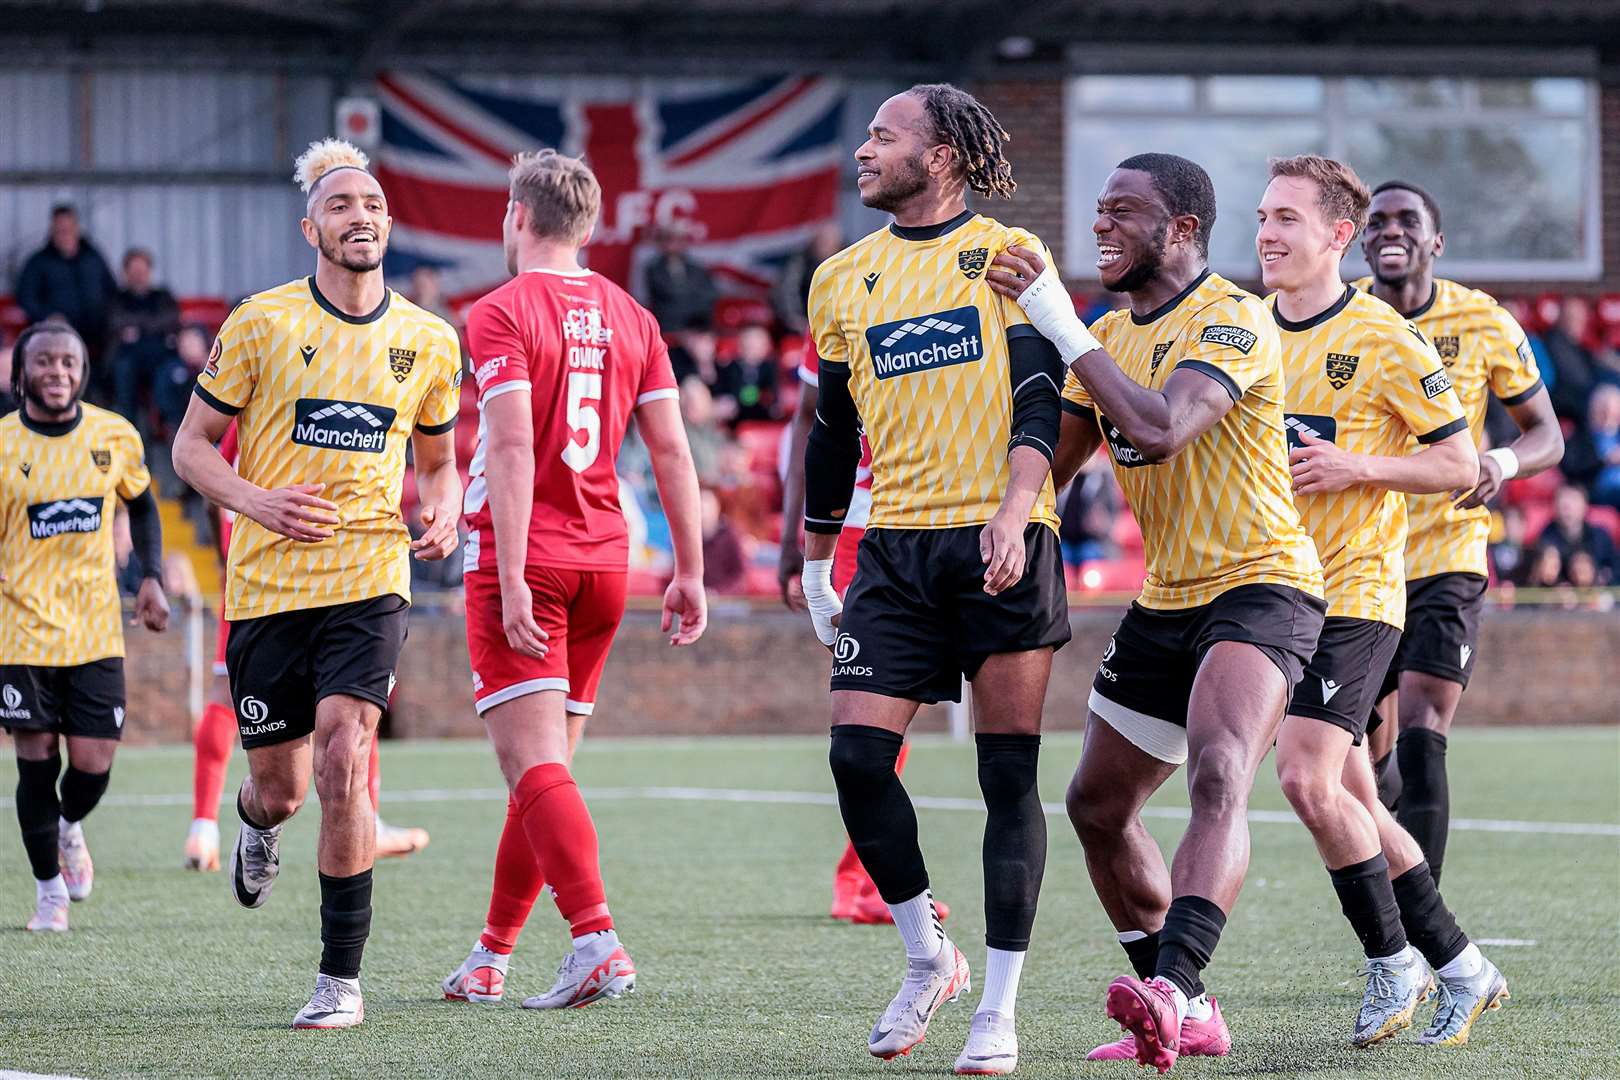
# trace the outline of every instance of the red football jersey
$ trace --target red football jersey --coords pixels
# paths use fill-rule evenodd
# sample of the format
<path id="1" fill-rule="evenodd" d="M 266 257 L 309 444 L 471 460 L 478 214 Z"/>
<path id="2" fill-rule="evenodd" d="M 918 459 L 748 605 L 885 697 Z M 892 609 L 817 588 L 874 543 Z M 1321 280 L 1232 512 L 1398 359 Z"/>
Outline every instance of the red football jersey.
<path id="1" fill-rule="evenodd" d="M 563 272 L 535 270 L 522 273 L 473 304 L 468 317 L 467 335 L 481 414 L 477 446 L 464 503 L 469 533 L 463 560 L 467 571 L 496 569 L 495 535 L 484 476 L 487 427 L 481 411 L 492 398 L 517 390 L 530 390 L 535 455 L 534 502 L 528 534 L 527 564 L 562 568 L 621 570 L 628 566 L 628 532 L 620 504 L 615 460 L 635 408 L 650 401 L 679 396 L 667 350 L 654 317 L 618 286 L 592 271 Z"/>

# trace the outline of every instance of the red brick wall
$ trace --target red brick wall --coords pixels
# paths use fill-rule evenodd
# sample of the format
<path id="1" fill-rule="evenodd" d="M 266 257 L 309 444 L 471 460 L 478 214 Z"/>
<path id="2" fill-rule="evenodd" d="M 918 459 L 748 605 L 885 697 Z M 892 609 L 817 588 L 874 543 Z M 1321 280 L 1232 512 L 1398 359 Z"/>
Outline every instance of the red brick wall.
<path id="1" fill-rule="evenodd" d="M 1064 265 L 1063 148 L 1062 84 L 1059 80 L 987 82 L 974 90 L 1014 137 L 1006 148 L 1020 187 L 1010 206 L 997 202 L 991 210 L 1001 220 L 1033 229 L 1052 249 L 1060 266 Z M 1587 293 L 1620 292 L 1620 84 L 1602 87 L 1600 105 L 1602 253 L 1603 275 L 1601 282 L 1469 282 L 1505 295 L 1538 293 L 1551 290 Z"/>

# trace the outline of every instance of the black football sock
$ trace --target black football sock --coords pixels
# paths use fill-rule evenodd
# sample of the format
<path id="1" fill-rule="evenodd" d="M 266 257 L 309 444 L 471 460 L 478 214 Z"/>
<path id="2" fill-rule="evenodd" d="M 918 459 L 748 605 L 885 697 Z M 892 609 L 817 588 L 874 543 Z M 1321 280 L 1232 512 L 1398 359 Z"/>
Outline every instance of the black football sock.
<path id="1" fill-rule="evenodd" d="M 24 845 L 34 877 L 41 881 L 51 880 L 60 873 L 58 846 L 58 824 L 60 805 L 56 785 L 61 763 L 60 756 L 53 755 L 47 759 L 36 761 L 17 759 L 18 781 L 16 791 L 16 808 Z"/>
<path id="2" fill-rule="evenodd" d="M 1420 863 L 1393 881 L 1393 891 L 1408 938 L 1436 970 L 1451 962 L 1467 948 L 1469 940 L 1442 899 L 1428 863 Z"/>
<path id="3" fill-rule="evenodd" d="M 321 937 L 323 948 L 319 969 L 322 974 L 345 979 L 355 979 L 359 977 L 363 951 L 368 938 L 372 914 L 372 870 L 368 869 L 349 877 L 333 877 L 323 873 L 319 874 L 321 897 Z"/>
<path id="4" fill-rule="evenodd" d="M 990 948 L 1014 951 L 1028 950 L 1047 853 L 1046 821 L 1037 790 L 1037 775 L 1040 735 L 976 734 L 978 778 L 987 811 L 982 850 L 985 890 L 986 944 Z"/>
<path id="5" fill-rule="evenodd" d="M 894 732 L 863 725 L 834 725 L 831 730 L 829 760 L 845 828 L 860 860 L 886 903 L 897 904 L 914 899 L 930 886 L 918 838 L 917 821 L 913 805 L 894 768 L 904 739 Z"/>
<path id="6" fill-rule="evenodd" d="M 1126 952 L 1134 971 L 1140 979 L 1145 980 L 1153 977 L 1156 971 L 1160 934 L 1157 930 L 1140 939 L 1120 942 Z"/>
<path id="7" fill-rule="evenodd" d="M 1203 990 L 1200 973 L 1207 965 L 1218 942 L 1226 921 L 1226 915 L 1218 906 L 1204 898 L 1190 895 L 1175 898 L 1171 903 L 1159 936 L 1159 947 L 1155 974 L 1172 982 L 1189 998 L 1197 997 Z"/>
<path id="8" fill-rule="evenodd" d="M 1370 958 L 1389 957 L 1401 952 L 1408 943 L 1389 876 L 1387 858 L 1381 852 L 1372 858 L 1328 872 L 1345 916 L 1361 943 L 1366 956 Z"/>
<path id="9" fill-rule="evenodd" d="M 71 823 L 82 821 L 98 804 L 109 784 L 110 772 L 92 773 L 80 770 L 70 763 L 61 781 L 60 796 L 61 817 Z"/>
<path id="10" fill-rule="evenodd" d="M 1374 764 L 1373 768 L 1376 782 L 1378 800 L 1391 812 L 1397 812 L 1403 788 L 1397 755 L 1393 748 L 1390 752 Z"/>
<path id="11" fill-rule="evenodd" d="M 1397 817 L 1401 825 L 1416 839 L 1428 862 L 1433 879 L 1438 886 L 1449 831 L 1449 794 L 1446 769 L 1447 737 L 1430 729 L 1415 728 L 1400 732 L 1396 750 L 1403 786 Z"/>

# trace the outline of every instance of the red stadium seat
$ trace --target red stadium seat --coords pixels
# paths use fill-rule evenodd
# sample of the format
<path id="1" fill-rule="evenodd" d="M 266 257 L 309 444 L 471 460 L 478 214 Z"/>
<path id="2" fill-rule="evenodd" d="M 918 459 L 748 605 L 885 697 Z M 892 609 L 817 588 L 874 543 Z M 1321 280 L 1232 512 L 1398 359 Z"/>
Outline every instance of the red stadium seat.
<path id="1" fill-rule="evenodd" d="M 735 434 L 739 442 L 749 454 L 751 471 L 774 477 L 777 471 L 782 433 L 785 425 L 782 421 L 745 421 L 738 424 Z"/>
<path id="2" fill-rule="evenodd" d="M 1588 511 L 1586 519 L 1588 523 L 1604 528 L 1609 533 L 1616 543 L 1620 545 L 1620 511 L 1608 506 L 1591 506 Z"/>
<path id="3" fill-rule="evenodd" d="M 203 324 L 212 332 L 217 332 L 233 306 L 219 297 L 184 297 L 179 300 L 182 322 Z"/>

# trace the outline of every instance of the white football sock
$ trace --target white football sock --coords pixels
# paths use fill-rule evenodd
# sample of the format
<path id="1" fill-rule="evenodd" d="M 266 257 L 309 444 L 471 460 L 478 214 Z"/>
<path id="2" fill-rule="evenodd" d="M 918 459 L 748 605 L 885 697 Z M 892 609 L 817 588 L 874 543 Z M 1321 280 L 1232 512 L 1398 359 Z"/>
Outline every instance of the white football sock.
<path id="1" fill-rule="evenodd" d="M 611 942 L 611 947 L 617 947 L 618 939 L 614 930 L 609 929 L 572 937 L 572 943 L 575 950 L 580 951 Z"/>
<path id="2" fill-rule="evenodd" d="M 198 836 L 212 836 L 217 843 L 219 832 L 218 822 L 214 819 L 195 818 L 190 827 L 190 836 L 194 838 Z"/>
<path id="3" fill-rule="evenodd" d="M 70 822 L 63 818 L 59 818 L 59 841 L 63 843 L 72 842 L 83 843 L 82 822 Z"/>
<path id="4" fill-rule="evenodd" d="M 1412 963 L 1415 958 L 1415 953 L 1409 944 L 1395 954 L 1385 957 L 1368 958 L 1371 960 L 1376 960 L 1400 967 L 1405 967 Z"/>
<path id="5" fill-rule="evenodd" d="M 1148 937 L 1147 932 L 1139 930 L 1118 931 L 1117 936 L 1118 941 L 1122 945 L 1139 940 L 1142 940 Z"/>
<path id="6" fill-rule="evenodd" d="M 887 904 L 904 944 L 908 958 L 927 961 L 935 959 L 939 954 L 945 940 L 945 935 L 936 915 L 930 890 L 926 890 L 901 904 Z"/>
<path id="7" fill-rule="evenodd" d="M 52 878 L 44 880 L 36 880 L 36 900 L 42 900 L 48 896 L 68 897 L 67 888 L 63 876 L 59 873 Z"/>
<path id="8" fill-rule="evenodd" d="M 1438 974 L 1443 978 L 1471 978 L 1483 970 L 1484 958 L 1477 946 L 1470 942 L 1458 956 L 1440 968 Z"/>
<path id="9" fill-rule="evenodd" d="M 1186 1018 L 1190 1018 L 1201 1022 L 1209 1020 L 1213 1014 L 1213 1009 L 1206 992 L 1188 1000 Z"/>
<path id="10" fill-rule="evenodd" d="M 1017 992 L 1022 968 L 1027 952 L 988 948 L 986 972 L 981 1000 L 976 1011 L 980 1013 L 993 1012 L 998 1013 L 1010 1020 L 1014 1017 Z"/>
<path id="11" fill-rule="evenodd" d="M 1170 990 L 1175 1007 L 1178 1027 L 1187 1018 L 1189 1011 L 1189 1000 L 1187 996 L 1174 981 L 1163 977 L 1156 977 L 1158 981 Z"/>

